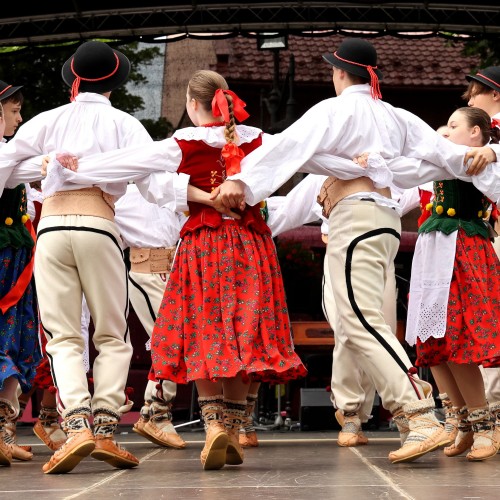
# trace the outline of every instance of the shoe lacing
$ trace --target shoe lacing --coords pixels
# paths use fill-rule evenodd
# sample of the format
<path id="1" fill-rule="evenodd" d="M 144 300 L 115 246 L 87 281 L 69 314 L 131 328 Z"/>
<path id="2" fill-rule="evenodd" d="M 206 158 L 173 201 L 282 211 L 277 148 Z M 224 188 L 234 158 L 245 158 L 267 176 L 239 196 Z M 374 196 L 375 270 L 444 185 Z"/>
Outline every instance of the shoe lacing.
<path id="1" fill-rule="evenodd" d="M 474 434 L 474 442 L 472 449 L 477 449 L 489 447 L 495 444 L 493 437 L 494 429 L 494 423 L 492 420 L 489 410 L 485 408 L 472 410 L 469 414 L 468 420 L 472 427 Z"/>
<path id="2" fill-rule="evenodd" d="M 344 412 L 343 414 L 344 418 L 344 422 L 341 431 L 344 433 L 357 434 L 361 431 L 361 422 L 359 417 L 356 412 Z"/>
<path id="3" fill-rule="evenodd" d="M 425 412 L 427 413 L 412 415 L 408 417 L 409 423 L 409 433 L 405 441 L 403 446 L 422 442 L 432 437 L 436 432 L 440 432 L 442 429 L 437 422 L 433 414 L 429 412 Z"/>
<path id="4" fill-rule="evenodd" d="M 150 419 L 157 423 L 161 423 L 159 422 L 165 421 L 172 422 L 172 415 L 171 411 L 172 403 L 163 403 L 152 401 L 154 402 L 150 405 L 149 414 Z"/>

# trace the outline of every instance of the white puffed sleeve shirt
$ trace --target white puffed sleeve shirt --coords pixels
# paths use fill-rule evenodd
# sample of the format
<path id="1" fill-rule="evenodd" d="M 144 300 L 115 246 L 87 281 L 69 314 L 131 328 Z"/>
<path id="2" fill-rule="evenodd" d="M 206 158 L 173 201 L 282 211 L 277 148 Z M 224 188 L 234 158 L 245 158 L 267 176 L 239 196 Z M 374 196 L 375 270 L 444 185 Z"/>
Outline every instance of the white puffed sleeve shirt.
<path id="1" fill-rule="evenodd" d="M 13 188 L 19 184 L 41 179 L 41 156 L 54 152 L 70 152 L 79 157 L 132 146 L 153 144 L 152 139 L 140 121 L 127 113 L 113 107 L 109 99 L 101 94 L 89 93 L 81 93 L 70 103 L 39 114 L 21 126 L 14 137 L 0 150 L 0 192 L 4 186 Z M 122 195 L 126 189 L 126 183 L 118 181 L 108 186 L 103 186 L 104 190 L 113 195 Z M 62 184 L 60 189 L 73 189 Z M 32 158 L 37 160 L 29 162 Z"/>
<path id="2" fill-rule="evenodd" d="M 296 172 L 303 172 L 337 176 L 338 169 L 348 169 L 352 159 L 364 152 L 376 153 L 386 160 L 393 175 L 393 183 L 403 188 L 413 187 L 429 181 L 456 177 L 469 181 L 482 178 L 482 186 L 500 195 L 500 179 L 495 170 L 488 170 L 478 176 L 471 177 L 466 174 L 463 158 L 469 147 L 454 144 L 445 139 L 422 120 L 408 111 L 394 107 L 381 100 L 375 100 L 371 97 L 369 84 L 348 86 L 339 97 L 324 100 L 314 106 L 284 131 L 271 137 L 242 161 L 242 172 L 229 178 L 242 180 L 246 186 L 245 196 L 248 203 L 253 204 L 267 197 L 281 186 Z M 416 168 L 414 163 L 406 167 L 402 158 L 397 170 L 393 169 L 390 161 L 399 157 L 426 160 L 425 164 Z M 498 156 L 500 150 L 499 145 L 492 147 Z"/>

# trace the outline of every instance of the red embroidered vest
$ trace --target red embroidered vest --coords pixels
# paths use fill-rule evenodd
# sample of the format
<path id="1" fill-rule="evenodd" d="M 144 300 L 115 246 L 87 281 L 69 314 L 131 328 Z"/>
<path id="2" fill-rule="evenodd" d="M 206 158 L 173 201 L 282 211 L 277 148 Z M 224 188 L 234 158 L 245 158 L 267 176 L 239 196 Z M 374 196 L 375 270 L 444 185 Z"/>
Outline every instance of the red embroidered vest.
<path id="1" fill-rule="evenodd" d="M 209 145 L 202 141 L 192 140 L 176 140 L 182 152 L 183 158 L 177 171 L 190 175 L 190 184 L 205 191 L 210 192 L 226 180 L 226 171 L 224 161 L 221 155 L 221 149 Z M 215 228 L 219 227 L 223 220 L 222 215 L 213 208 L 199 203 L 188 202 L 190 214 L 189 218 L 181 230 L 181 237 L 204 226 Z M 259 206 L 247 206 L 241 214 L 242 218 L 235 221 L 239 224 L 251 227 L 257 232 L 271 234 L 270 230 L 261 215 Z M 263 143 L 260 136 L 251 142 L 240 145 L 240 149 L 247 155 Z"/>

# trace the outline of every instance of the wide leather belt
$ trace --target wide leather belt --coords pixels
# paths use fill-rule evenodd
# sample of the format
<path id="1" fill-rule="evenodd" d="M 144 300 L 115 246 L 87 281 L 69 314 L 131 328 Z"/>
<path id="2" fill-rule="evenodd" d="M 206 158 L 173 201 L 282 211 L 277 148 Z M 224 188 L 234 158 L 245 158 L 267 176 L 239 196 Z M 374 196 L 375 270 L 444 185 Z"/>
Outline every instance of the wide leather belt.
<path id="1" fill-rule="evenodd" d="M 171 271 L 176 248 L 174 245 L 174 247 L 162 248 L 145 248 L 131 247 L 130 252 L 131 271 L 141 273 L 167 273 Z"/>
<path id="2" fill-rule="evenodd" d="M 69 191 L 59 191 L 52 195 L 45 198 L 42 204 L 41 218 L 49 216 L 60 215 L 83 215 L 101 217 L 113 221 L 114 219 L 114 197 L 102 191 L 100 188 L 92 187 Z"/>

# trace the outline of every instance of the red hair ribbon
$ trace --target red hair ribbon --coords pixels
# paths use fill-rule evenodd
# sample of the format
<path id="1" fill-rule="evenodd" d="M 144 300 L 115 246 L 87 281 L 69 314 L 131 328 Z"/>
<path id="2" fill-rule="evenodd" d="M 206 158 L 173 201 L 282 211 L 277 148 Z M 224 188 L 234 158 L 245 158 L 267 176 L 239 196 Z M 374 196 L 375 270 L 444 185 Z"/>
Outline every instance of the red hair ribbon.
<path id="1" fill-rule="evenodd" d="M 224 159 L 226 168 L 226 172 L 227 176 L 231 176 L 241 172 L 240 164 L 245 154 L 236 144 L 232 143 L 228 143 L 222 148 L 221 155 Z"/>
<path id="2" fill-rule="evenodd" d="M 235 93 L 229 90 L 217 89 L 212 102 L 212 113 L 214 117 L 222 116 L 226 124 L 229 123 L 230 119 L 229 114 L 229 107 L 225 94 L 232 96 L 233 102 L 233 112 L 234 116 L 240 123 L 249 117 L 249 115 L 244 109 L 246 103 L 239 98 Z"/>
<path id="3" fill-rule="evenodd" d="M 379 84 L 379 80 L 377 75 L 374 70 L 379 68 L 376 66 L 366 65 L 345 59 L 341 57 L 335 51 L 334 55 L 336 58 L 342 61 L 353 65 L 362 67 L 366 68 L 370 76 L 370 80 L 371 94 L 372 98 L 376 100 L 382 97 Z"/>
<path id="4" fill-rule="evenodd" d="M 496 119 L 497 118 L 492 118 L 491 121 L 491 128 L 496 128 L 500 129 L 500 120 Z"/>
<path id="5" fill-rule="evenodd" d="M 120 62 L 118 57 L 115 52 L 114 54 L 116 61 L 116 65 L 113 71 L 109 74 L 98 78 L 93 78 L 95 79 L 81 77 L 75 72 L 74 67 L 74 58 L 72 59 L 70 67 L 72 72 L 76 77 L 72 84 L 71 91 L 71 96 L 70 100 L 74 101 L 79 92 L 79 86 L 81 81 L 92 82 L 96 82 L 104 80 L 109 78 L 115 74 L 118 70 Z"/>

